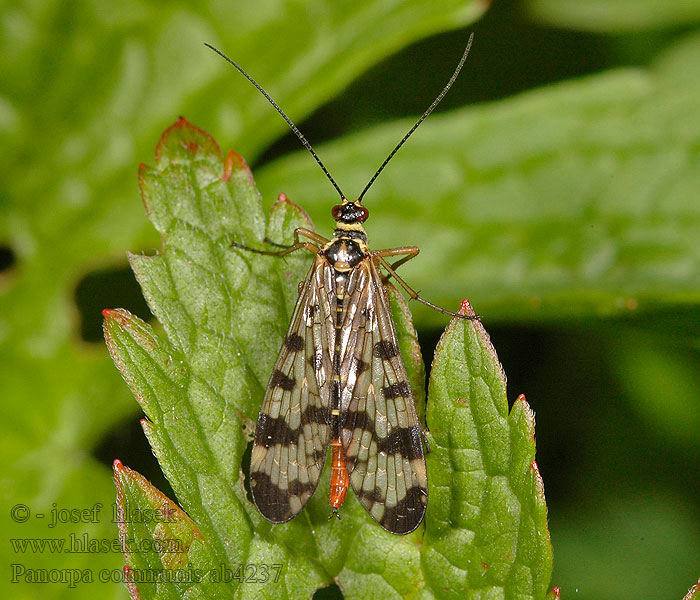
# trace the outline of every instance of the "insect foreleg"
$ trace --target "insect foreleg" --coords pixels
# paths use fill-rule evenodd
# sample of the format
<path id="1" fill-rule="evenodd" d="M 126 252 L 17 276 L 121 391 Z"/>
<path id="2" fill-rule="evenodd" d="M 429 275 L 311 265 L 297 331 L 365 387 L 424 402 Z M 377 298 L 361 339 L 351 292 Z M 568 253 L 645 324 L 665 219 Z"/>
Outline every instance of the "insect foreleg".
<path id="1" fill-rule="evenodd" d="M 297 228 L 294 233 L 295 245 L 298 245 L 302 236 L 314 241 L 317 244 L 322 246 L 330 241 L 313 231 L 305 228 Z"/>
<path id="2" fill-rule="evenodd" d="M 282 244 L 275 242 L 268 237 L 266 236 L 263 241 L 266 244 L 274 246 L 280 248 L 285 249 L 289 247 L 288 245 Z"/>
<path id="3" fill-rule="evenodd" d="M 312 231 L 305 228 L 296 228 L 294 235 L 295 243 L 290 246 L 284 246 L 271 241 L 266 238 L 265 241 L 279 247 L 283 247 L 283 250 L 275 251 L 269 251 L 261 250 L 240 244 L 236 242 L 231 242 L 231 246 L 249 251 L 254 253 L 263 255 L 283 257 L 290 253 L 302 248 L 304 248 L 313 253 L 317 253 L 320 247 L 311 242 L 303 242 L 299 240 L 302 236 L 312 240 L 322 245 L 328 242 L 327 239 Z"/>

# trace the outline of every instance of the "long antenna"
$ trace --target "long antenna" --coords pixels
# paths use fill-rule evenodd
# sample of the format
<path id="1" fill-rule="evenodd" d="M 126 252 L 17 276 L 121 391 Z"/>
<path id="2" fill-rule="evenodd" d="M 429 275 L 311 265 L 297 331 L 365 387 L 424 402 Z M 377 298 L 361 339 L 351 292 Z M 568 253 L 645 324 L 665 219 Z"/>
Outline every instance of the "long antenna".
<path id="1" fill-rule="evenodd" d="M 470 51 L 474 36 L 473 32 L 469 38 L 466 48 L 453 74 L 441 92 L 418 120 L 391 152 L 378 169 L 367 184 L 358 198 L 357 202 L 361 202 L 365 194 L 389 162 L 402 146 L 420 125 L 434 110 L 452 86 L 460 72 Z"/>
<path id="2" fill-rule="evenodd" d="M 284 119 L 301 142 L 314 158 L 337 191 L 343 201 L 347 199 L 342 191 L 325 166 L 318 156 L 309 142 L 291 120 L 270 96 L 246 71 L 230 58 L 218 49 L 207 43 L 203 44 L 212 50 L 224 59 L 234 67 L 256 87 Z"/>

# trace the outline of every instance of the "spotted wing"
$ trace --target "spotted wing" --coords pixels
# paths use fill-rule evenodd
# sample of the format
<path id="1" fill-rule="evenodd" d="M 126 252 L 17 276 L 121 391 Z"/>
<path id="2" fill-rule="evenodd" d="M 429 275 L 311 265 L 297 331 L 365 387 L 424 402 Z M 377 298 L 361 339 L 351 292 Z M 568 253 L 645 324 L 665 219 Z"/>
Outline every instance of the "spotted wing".
<path id="1" fill-rule="evenodd" d="M 257 422 L 250 471 L 251 490 L 255 504 L 265 518 L 274 523 L 286 522 L 300 512 L 315 490 L 325 463 L 330 430 L 328 424 L 329 398 L 332 364 L 331 354 L 334 341 L 334 320 L 336 300 L 331 288 L 333 271 L 324 256 L 317 256 L 300 292 L 288 330 L 268 384 Z"/>
<path id="2" fill-rule="evenodd" d="M 341 400 L 341 438 L 351 485 L 360 501 L 375 520 L 391 533 L 406 534 L 417 528 L 423 518 L 427 503 L 427 477 L 422 444 L 422 433 L 405 367 L 401 358 L 387 294 L 381 280 L 379 268 L 369 256 L 353 270 L 348 283 L 347 307 L 340 340 L 342 356 L 340 378 L 343 386 Z"/>

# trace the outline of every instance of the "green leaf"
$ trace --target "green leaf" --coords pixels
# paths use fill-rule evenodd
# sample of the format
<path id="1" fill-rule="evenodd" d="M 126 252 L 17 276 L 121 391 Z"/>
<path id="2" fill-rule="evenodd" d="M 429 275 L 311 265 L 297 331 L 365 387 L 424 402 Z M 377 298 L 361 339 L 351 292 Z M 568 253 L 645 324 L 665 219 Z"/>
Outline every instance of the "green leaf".
<path id="1" fill-rule="evenodd" d="M 549 537 L 543 485 L 535 460 L 534 416 L 523 395 L 519 396 L 509 413 L 503 371 L 489 338 L 480 322 L 455 318 L 449 325 L 436 350 L 429 388 L 428 421 L 433 452 L 428 457 L 431 508 L 426 517 L 424 568 L 433 589 L 452 591 L 443 597 L 481 598 L 500 591 L 502 598 L 543 598 L 547 592 L 552 566 L 552 551 Z M 466 300 L 462 308 L 463 314 L 474 315 Z"/>
<path id="2" fill-rule="evenodd" d="M 133 599 L 150 598 L 181 598 L 185 597 L 226 598 L 225 586 L 218 585 L 216 578 L 219 572 L 213 555 L 195 524 L 181 509 L 136 472 L 123 466 L 118 460 L 114 462 L 114 476 L 117 489 L 117 520 L 119 527 L 122 550 L 127 562 L 124 571 L 125 580 Z"/>
<path id="3" fill-rule="evenodd" d="M 459 505 L 455 517 L 458 522 L 438 525 L 434 515 L 444 509 L 439 500 L 431 504 L 424 541 L 420 531 L 405 537 L 394 536 L 378 527 L 350 493 L 340 521 L 328 521 L 328 471 L 304 512 L 289 523 L 275 526 L 262 519 L 247 496 L 244 479 L 243 454 L 254 425 L 271 368 L 283 339 L 299 283 L 310 263 L 310 257 L 300 252 L 281 259 L 231 247 L 231 240 L 252 247 L 261 246 L 265 236 L 279 243 L 291 243 L 295 226 L 312 227 L 304 212 L 282 196 L 274 206 L 266 228 L 253 178 L 241 157 L 231 151 L 226 157 L 208 135 L 181 119 L 165 132 L 157 147 L 155 167 L 141 167 L 140 180 L 145 205 L 156 228 L 163 234 L 164 251 L 155 256 L 131 256 L 131 261 L 153 313 L 161 320 L 167 341 L 125 310 L 105 310 L 105 335 L 111 355 L 147 415 L 143 428 L 182 506 L 197 525 L 206 542 L 210 562 L 218 565 L 283 564 L 280 582 L 269 581 L 254 589 L 265 597 L 308 597 L 315 589 L 337 581 L 347 598 L 365 598 L 377 593 L 410 597 L 421 592 L 443 598 L 443 583 L 430 581 L 432 570 L 425 565 L 439 553 L 446 534 L 463 534 Z M 524 504 L 521 517 L 513 517 L 521 529 L 511 564 L 499 567 L 508 577 L 492 585 L 527 591 L 531 597 L 543 597 L 552 570 L 541 482 L 532 466 L 534 447 L 531 413 L 522 399 L 506 422 L 490 423 L 488 428 L 500 427 L 498 453 L 507 452 L 513 497 Z M 423 403 L 424 371 L 410 315 L 400 294 L 389 288 L 402 351 L 419 406 Z M 470 359 L 500 369 L 492 347 L 474 345 Z M 451 391 L 437 385 L 430 403 L 439 406 Z M 438 478 L 445 478 L 440 461 L 430 457 Z M 233 580 L 228 586 L 241 594 L 250 589 Z M 137 585 L 142 598 L 154 597 L 151 590 Z M 496 559 L 499 549 L 489 548 L 485 560 Z M 488 524 L 488 535 L 499 535 L 494 523 Z M 438 358 L 433 369 L 439 373 L 445 359 Z M 496 506 L 490 507 L 494 519 L 503 517 Z M 428 422 L 442 418 L 433 408 Z M 457 318 L 450 331 L 466 326 Z M 469 376 L 469 371 L 456 369 L 457 375 Z M 522 582 L 531 573 L 530 589 Z"/>
<path id="4" fill-rule="evenodd" d="M 533 91 L 497 103 L 465 108 L 432 116 L 391 162 L 364 200 L 372 215 L 366 227 L 374 248 L 418 244 L 421 256 L 404 266 L 403 277 L 427 298 L 447 308 L 455 307 L 465 292 L 487 319 L 565 319 L 585 315 L 623 315 L 635 311 L 658 311 L 661 306 L 694 305 L 700 301 L 700 255 L 697 239 L 700 217 L 697 199 L 699 121 L 686 118 L 700 103 L 699 36 L 692 36 L 672 49 L 648 69 L 621 69 Z M 361 188 L 391 148 L 411 126 L 411 120 L 371 128 L 316 149 L 347 191 Z M 328 184 L 311 176 L 318 168 L 303 152 L 262 168 L 259 178 L 260 189 L 282 191 L 302 200 L 311 216 L 325 215 L 332 192 Z M 415 319 L 437 323 L 439 314 L 417 306 Z"/>
<path id="5" fill-rule="evenodd" d="M 4 398 L 0 415 L 3 487 L 0 496 L 3 515 L 17 502 L 27 503 L 33 511 L 48 513 L 53 503 L 63 507 L 90 507 L 97 502 L 107 506 L 114 500 L 107 468 L 92 455 L 113 429 L 133 416 L 135 407 L 102 346 L 81 341 L 75 287 L 91 271 L 124 267 L 126 248 L 136 252 L 158 247 L 158 238 L 145 220 L 134 189 L 134 165 L 151 153 L 154 138 L 180 113 L 193 114 L 255 157 L 286 129 L 283 121 L 270 117 L 270 108 L 252 87 L 203 46 L 205 41 L 220 45 L 266 84 L 295 119 L 302 120 L 376 62 L 423 37 L 471 22 L 486 8 L 480 1 L 439 0 L 428 5 L 415 0 L 395 5 L 364 0 L 347 3 L 277 1 L 267 4 L 166 3 L 141 0 L 121 2 L 118 13 L 103 3 L 29 0 L 5 3 L 0 40 L 0 138 L 4 150 L 3 173 L 0 179 L 0 246 L 12 250 L 16 263 L 0 275 L 0 356 Z M 122 559 L 113 554 L 61 554 L 34 556 L 36 567 L 56 568 L 89 567 L 95 572 L 118 567 Z M 33 519 L 21 525 L 7 524 L 11 537 L 43 538 L 48 534 L 44 523 Z M 0 597 L 35 594 L 36 585 L 3 581 Z M 63 531 L 106 538 L 115 533 L 110 522 Z M 43 599 L 62 597 L 65 588 L 51 584 L 40 589 Z M 71 591 L 72 597 L 95 598 L 93 586 L 81 585 Z M 121 586 L 99 583 L 101 596 L 121 593 Z M 7 564 L 18 559 L 5 545 L 0 554 Z"/>
<path id="6" fill-rule="evenodd" d="M 653 0 L 529 0 L 526 4 L 526 10 L 535 18 L 552 26 L 608 33 L 625 33 L 659 29 L 670 29 L 700 23 L 700 5 L 692 0 L 666 0 L 660 3 Z"/>
<path id="7" fill-rule="evenodd" d="M 155 227 L 164 235 L 165 251 L 157 256 L 132 255 L 130 260 L 152 310 L 163 325 L 169 341 L 158 339 L 149 326 L 124 311 L 106 311 L 105 333 L 110 351 L 127 382 L 139 399 L 148 418 L 143 428 L 181 503 L 209 541 L 218 563 L 234 566 L 254 562 L 258 552 L 249 521 L 261 520 L 251 512 L 240 477 L 241 460 L 248 439 L 243 426 L 252 427 L 275 355 L 281 343 L 297 283 L 303 276 L 303 255 L 283 261 L 231 249 L 231 231 L 238 242 L 250 245 L 260 244 L 265 233 L 260 201 L 247 166 L 241 157 L 230 152 L 225 159 L 214 141 L 206 134 L 181 119 L 165 132 L 156 150 L 156 168 L 141 167 L 140 180 L 144 202 Z M 294 575 L 291 589 L 285 588 L 286 576 L 277 586 L 293 596 L 322 583 L 317 568 L 306 563 L 295 570 L 293 556 L 263 555 L 268 564 L 283 562 Z M 283 198 L 274 206 L 268 234 L 275 238 L 281 222 L 292 228 L 279 242 L 288 244 L 295 226 L 310 226 L 303 213 Z"/>

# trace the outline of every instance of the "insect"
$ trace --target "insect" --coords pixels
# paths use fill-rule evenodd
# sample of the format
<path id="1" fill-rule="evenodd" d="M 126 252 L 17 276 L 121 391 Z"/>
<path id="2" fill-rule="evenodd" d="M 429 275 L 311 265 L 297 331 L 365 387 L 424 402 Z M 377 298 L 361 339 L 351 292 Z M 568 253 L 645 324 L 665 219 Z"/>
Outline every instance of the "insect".
<path id="1" fill-rule="evenodd" d="M 393 323 L 385 281 L 392 276 L 411 297 L 447 314 L 454 315 L 422 298 L 395 273 L 399 266 L 419 254 L 417 246 L 370 251 L 363 225 L 370 214 L 361 199 L 397 151 L 439 103 L 455 81 L 465 61 L 473 40 L 471 36 L 457 68 L 439 95 L 387 157 L 356 200 L 349 202 L 308 141 L 265 90 L 231 59 L 210 45 L 206 44 L 243 74 L 269 101 L 316 160 L 342 199 L 332 210 L 336 228 L 330 241 L 305 227 L 295 230 L 295 244 L 278 251 L 265 251 L 232 244 L 256 253 L 281 256 L 303 248 L 315 254 L 314 262 L 303 281 L 284 341 L 269 381 L 257 422 L 249 474 L 253 499 L 262 516 L 275 524 L 289 521 L 303 509 L 317 487 L 331 446 L 331 472 L 329 500 L 333 517 L 344 502 L 348 486 L 352 487 L 361 504 L 384 529 L 395 534 L 406 534 L 416 529 L 423 520 L 428 500 L 428 485 L 421 428 Z M 402 257 L 391 265 L 386 259 L 397 256 Z"/>

